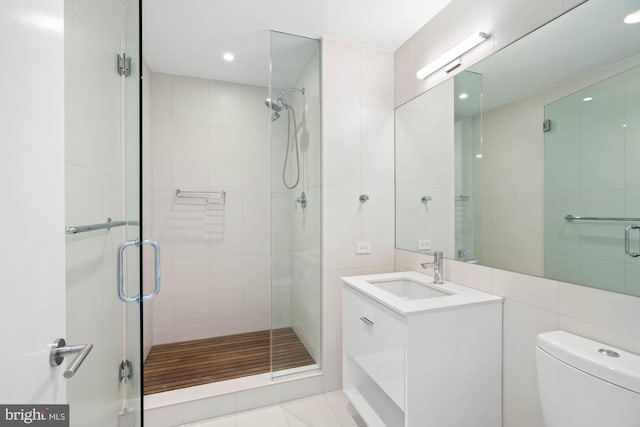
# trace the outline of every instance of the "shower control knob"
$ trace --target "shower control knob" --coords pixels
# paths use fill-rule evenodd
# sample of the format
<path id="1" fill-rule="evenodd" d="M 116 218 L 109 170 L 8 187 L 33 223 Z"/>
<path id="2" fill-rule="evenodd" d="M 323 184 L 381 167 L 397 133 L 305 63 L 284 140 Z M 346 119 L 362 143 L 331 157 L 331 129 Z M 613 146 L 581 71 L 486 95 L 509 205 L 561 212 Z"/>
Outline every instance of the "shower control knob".
<path id="1" fill-rule="evenodd" d="M 308 199 L 304 190 L 298 198 L 296 198 L 296 202 L 300 204 L 303 209 L 306 209 Z"/>

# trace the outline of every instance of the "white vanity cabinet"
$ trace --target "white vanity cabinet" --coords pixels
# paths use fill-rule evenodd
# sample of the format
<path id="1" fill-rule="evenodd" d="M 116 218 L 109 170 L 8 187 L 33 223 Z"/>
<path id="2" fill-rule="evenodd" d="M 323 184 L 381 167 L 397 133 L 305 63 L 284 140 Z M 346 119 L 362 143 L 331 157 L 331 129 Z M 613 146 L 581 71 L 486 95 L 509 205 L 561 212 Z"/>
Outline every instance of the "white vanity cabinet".
<path id="1" fill-rule="evenodd" d="M 498 297 L 454 284 L 432 285 L 430 276 L 409 272 L 343 278 L 343 389 L 369 427 L 379 426 L 392 427 L 497 427 L 501 426 L 501 385 L 502 299 Z M 426 298 L 407 298 L 407 292 L 398 297 L 383 290 L 389 282 L 407 281 L 446 293 Z"/>

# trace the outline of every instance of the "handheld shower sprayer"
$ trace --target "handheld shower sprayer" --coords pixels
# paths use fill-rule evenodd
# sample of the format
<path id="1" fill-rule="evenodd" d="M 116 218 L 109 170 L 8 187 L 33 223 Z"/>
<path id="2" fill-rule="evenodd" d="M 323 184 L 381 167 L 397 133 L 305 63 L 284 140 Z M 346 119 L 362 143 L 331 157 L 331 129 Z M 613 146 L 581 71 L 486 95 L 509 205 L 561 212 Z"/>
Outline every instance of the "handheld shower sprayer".
<path id="1" fill-rule="evenodd" d="M 288 104 L 284 98 L 285 95 L 292 92 L 301 93 L 304 97 L 305 91 L 305 87 L 301 88 L 288 88 L 278 94 L 275 100 L 266 97 L 265 104 L 272 112 L 271 117 L 271 121 L 277 120 L 280 116 L 280 112 L 285 111 L 287 112 L 287 143 L 282 175 L 283 182 L 286 188 L 291 189 L 295 188 L 298 184 L 300 180 L 300 167 L 299 152 L 295 111 L 292 106 Z M 293 119 L 293 134 L 295 143 L 296 161 L 296 170 L 297 170 L 295 183 L 291 185 L 288 184 L 286 178 L 286 172 L 290 148 L 291 136 L 291 116 Z"/>

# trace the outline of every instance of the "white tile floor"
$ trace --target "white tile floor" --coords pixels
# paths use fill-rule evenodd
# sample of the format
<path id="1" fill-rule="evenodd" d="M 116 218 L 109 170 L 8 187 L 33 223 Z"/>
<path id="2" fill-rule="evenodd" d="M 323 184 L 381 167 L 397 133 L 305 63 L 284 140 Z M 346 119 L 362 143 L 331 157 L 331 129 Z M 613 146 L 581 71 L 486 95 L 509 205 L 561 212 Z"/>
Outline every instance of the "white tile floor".
<path id="1" fill-rule="evenodd" d="M 186 424 L 180 427 L 366 427 L 342 391 L 336 391 L 291 401 L 236 414 L 190 424 Z"/>

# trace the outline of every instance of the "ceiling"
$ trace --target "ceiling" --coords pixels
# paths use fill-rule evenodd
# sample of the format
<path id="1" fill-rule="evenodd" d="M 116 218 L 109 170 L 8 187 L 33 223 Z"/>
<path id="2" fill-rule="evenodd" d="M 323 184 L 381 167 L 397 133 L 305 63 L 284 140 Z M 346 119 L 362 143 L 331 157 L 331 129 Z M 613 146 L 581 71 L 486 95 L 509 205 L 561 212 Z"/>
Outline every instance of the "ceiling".
<path id="1" fill-rule="evenodd" d="M 143 5 L 143 50 L 145 58 L 153 71 L 267 86 L 269 78 L 269 29 L 313 38 L 326 37 L 393 52 L 452 0 L 219 0 L 144 0 Z M 228 51 L 233 52 L 236 58 L 233 62 L 227 64 L 222 58 L 222 54 Z"/>

